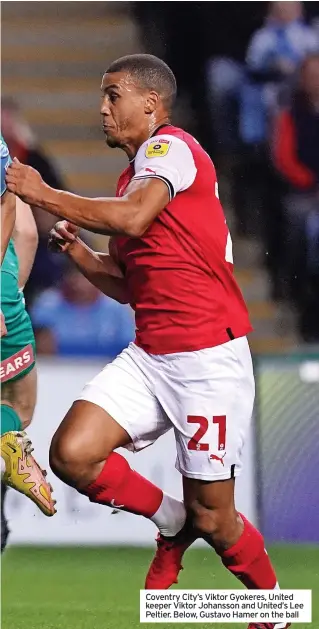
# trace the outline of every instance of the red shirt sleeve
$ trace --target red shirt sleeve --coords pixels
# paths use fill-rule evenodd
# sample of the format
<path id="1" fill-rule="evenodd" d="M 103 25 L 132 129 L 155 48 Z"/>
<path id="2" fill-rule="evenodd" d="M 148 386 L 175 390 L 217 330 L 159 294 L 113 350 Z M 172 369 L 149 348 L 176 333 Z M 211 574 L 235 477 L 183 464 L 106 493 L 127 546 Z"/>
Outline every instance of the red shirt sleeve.
<path id="1" fill-rule="evenodd" d="M 275 131 L 274 144 L 274 159 L 275 165 L 279 172 L 295 187 L 305 189 L 312 187 L 316 181 L 314 173 L 299 160 L 297 153 L 295 125 L 290 113 L 284 110 L 278 117 Z"/>

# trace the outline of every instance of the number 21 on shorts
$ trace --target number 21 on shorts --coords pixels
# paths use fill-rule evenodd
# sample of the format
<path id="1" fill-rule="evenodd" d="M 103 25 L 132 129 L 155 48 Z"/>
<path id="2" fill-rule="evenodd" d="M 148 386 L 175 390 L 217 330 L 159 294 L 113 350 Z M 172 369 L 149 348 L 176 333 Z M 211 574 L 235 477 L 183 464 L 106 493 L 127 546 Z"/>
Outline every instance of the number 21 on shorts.
<path id="1" fill-rule="evenodd" d="M 203 416 L 198 416 L 190 415 L 186 417 L 189 424 L 196 424 L 199 426 L 193 437 L 189 440 L 188 445 L 188 450 L 203 451 L 209 451 L 209 444 L 203 441 L 202 440 L 208 430 L 209 426 L 209 420 Z M 221 451 L 225 450 L 226 446 L 226 415 L 220 416 L 214 416 L 212 419 L 213 424 L 218 424 L 218 450 Z"/>

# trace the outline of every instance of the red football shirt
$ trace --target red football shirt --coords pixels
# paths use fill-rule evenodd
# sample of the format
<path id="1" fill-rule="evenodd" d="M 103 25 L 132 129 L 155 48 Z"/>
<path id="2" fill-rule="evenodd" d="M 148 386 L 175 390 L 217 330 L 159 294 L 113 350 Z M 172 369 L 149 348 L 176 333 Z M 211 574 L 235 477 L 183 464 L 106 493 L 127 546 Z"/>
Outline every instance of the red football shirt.
<path id="1" fill-rule="evenodd" d="M 231 339 L 243 336 L 251 331 L 247 309 L 233 273 L 232 243 L 218 195 L 218 189 L 214 165 L 208 155 L 193 137 L 181 129 L 168 125 L 158 129 L 140 148 L 134 160 L 118 179 L 117 196 L 122 196 L 132 178 L 156 177 L 162 179 L 168 187 L 171 200 L 141 238 L 115 237 L 120 264 L 125 272 L 132 307 L 136 318 L 136 344 L 151 354 L 164 354 L 198 350 L 223 344 Z"/>

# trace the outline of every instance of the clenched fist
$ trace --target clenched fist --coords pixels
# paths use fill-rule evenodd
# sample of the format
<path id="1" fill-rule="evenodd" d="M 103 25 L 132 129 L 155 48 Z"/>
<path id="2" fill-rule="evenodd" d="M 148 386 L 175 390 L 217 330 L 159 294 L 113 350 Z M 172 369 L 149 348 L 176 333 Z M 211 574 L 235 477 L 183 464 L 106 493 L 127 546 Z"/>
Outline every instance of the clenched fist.
<path id="1" fill-rule="evenodd" d="M 8 190 L 18 196 L 26 203 L 30 205 L 41 205 L 41 201 L 43 196 L 43 191 L 46 185 L 38 171 L 31 167 L 24 164 L 20 163 L 18 159 L 14 157 L 14 161 L 9 166 L 6 173 L 6 177 L 5 177 Z"/>
<path id="2" fill-rule="evenodd" d="M 70 246 L 76 239 L 79 233 L 80 229 L 75 225 L 65 220 L 63 220 L 56 223 L 49 235 L 48 247 L 51 251 L 64 253 L 68 250 Z"/>

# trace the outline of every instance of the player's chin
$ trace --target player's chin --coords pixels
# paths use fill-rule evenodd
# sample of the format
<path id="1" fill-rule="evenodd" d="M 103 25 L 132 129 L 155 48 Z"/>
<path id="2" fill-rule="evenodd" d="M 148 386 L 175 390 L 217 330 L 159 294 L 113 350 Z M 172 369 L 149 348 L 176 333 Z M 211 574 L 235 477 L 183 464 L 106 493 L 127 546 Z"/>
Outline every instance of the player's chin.
<path id="1" fill-rule="evenodd" d="M 107 136 L 106 134 L 106 144 L 111 148 L 116 148 L 120 146 L 119 142 L 117 138 L 113 136 L 108 134 Z"/>

